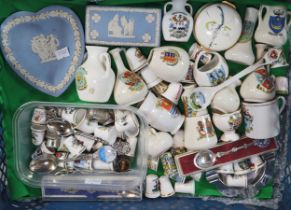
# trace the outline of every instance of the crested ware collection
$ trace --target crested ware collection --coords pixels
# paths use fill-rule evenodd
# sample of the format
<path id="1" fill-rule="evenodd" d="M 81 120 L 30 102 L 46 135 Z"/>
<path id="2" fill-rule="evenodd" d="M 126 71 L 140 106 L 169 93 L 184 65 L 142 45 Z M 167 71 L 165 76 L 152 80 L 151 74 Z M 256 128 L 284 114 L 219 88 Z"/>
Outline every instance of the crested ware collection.
<path id="1" fill-rule="evenodd" d="M 288 94 L 288 77 L 272 75 L 289 65 L 283 46 L 287 41 L 288 20 L 289 12 L 285 6 L 267 5 L 260 5 L 259 9 L 252 7 L 245 7 L 243 12 L 230 2 L 207 3 L 196 9 L 188 0 L 171 0 L 163 4 L 163 15 L 160 9 L 150 8 L 112 7 L 91 5 L 86 7 L 85 34 L 84 38 L 82 25 L 76 15 L 69 9 L 57 6 L 47 7 L 36 13 L 17 12 L 5 20 L 1 25 L 1 49 L 7 62 L 20 77 L 37 89 L 45 93 L 56 97 L 63 93 L 75 78 L 75 92 L 83 104 L 41 103 L 27 111 L 20 107 L 15 119 L 19 119 L 20 114 L 29 119 L 25 138 L 29 137 L 29 145 L 34 148 L 34 152 L 25 158 L 31 161 L 23 167 L 18 161 L 17 167 L 32 174 L 29 178 L 21 178 L 27 183 L 35 178 L 39 183 L 43 175 L 95 174 L 111 174 L 124 182 L 139 170 L 139 184 L 145 177 L 145 196 L 149 198 L 169 197 L 177 193 L 195 196 L 197 184 L 205 171 L 207 181 L 211 184 L 216 184 L 222 193 L 223 189 L 238 190 L 245 196 L 247 187 L 267 184 L 258 180 L 267 180 L 270 175 L 266 168 L 272 163 L 272 154 L 280 147 L 276 143 L 276 138 L 280 133 L 280 116 L 287 104 L 286 99 L 278 94 Z M 117 106 L 107 104 L 102 108 L 95 108 L 96 103 L 112 103 L 113 99 Z M 12 43 L 17 34 L 23 35 L 23 41 Z M 17 129 L 22 130 L 20 122 L 15 122 Z M 16 141 L 19 141 L 20 133 L 15 131 Z M 47 25 L 47 29 L 32 26 Z M 139 161 L 148 160 L 148 166 Z M 186 50 L 184 44 L 192 46 Z M 20 148 L 16 151 L 24 156 Z M 151 169 L 146 176 L 146 168 Z"/>

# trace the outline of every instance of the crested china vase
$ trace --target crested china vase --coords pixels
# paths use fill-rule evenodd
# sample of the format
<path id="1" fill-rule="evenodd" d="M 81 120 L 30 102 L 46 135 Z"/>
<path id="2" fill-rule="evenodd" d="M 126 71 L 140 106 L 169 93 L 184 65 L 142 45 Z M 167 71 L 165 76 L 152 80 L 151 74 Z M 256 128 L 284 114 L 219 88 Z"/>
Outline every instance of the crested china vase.
<path id="1" fill-rule="evenodd" d="M 114 85 L 115 79 L 115 75 L 111 67 L 111 58 L 107 52 L 108 48 L 106 47 L 86 46 L 88 56 L 86 61 L 80 66 L 76 72 L 75 78 L 78 95 L 80 99 L 84 101 L 95 102 L 106 102 L 110 98 Z"/>
<path id="2" fill-rule="evenodd" d="M 255 38 L 256 42 L 263 43 L 274 46 L 279 47 L 283 46 L 287 40 L 287 26 L 289 23 L 287 25 L 287 20 L 288 12 L 286 7 L 282 6 L 273 6 L 261 5 L 258 15 L 258 26 L 256 30 L 254 38 Z"/>
<path id="3" fill-rule="evenodd" d="M 189 39 L 192 32 L 193 26 L 193 22 L 192 13 L 193 15 L 192 6 L 187 3 L 186 4 L 187 0 L 172 0 L 171 2 L 167 2 L 164 6 L 164 16 L 162 22 L 162 29 L 164 38 L 166 41 L 170 41 L 187 42 Z M 170 4 L 172 7 L 168 12 L 167 9 Z M 188 7 L 190 12 L 186 11 L 186 7 Z"/>
<path id="4" fill-rule="evenodd" d="M 114 93 L 114 97 L 117 104 L 124 105 L 131 105 L 139 102 L 143 100 L 147 94 L 148 90 L 148 89 L 144 81 L 135 73 L 131 71 L 127 70 L 123 63 L 120 53 L 123 50 L 120 48 L 116 48 L 110 51 L 110 52 L 114 59 L 117 69 L 118 75 L 115 84 Z"/>
<path id="5" fill-rule="evenodd" d="M 257 16 L 258 10 L 254 8 L 250 7 L 248 7 L 245 14 L 243 30 L 239 40 L 232 48 L 228 49 L 225 53 L 225 58 L 228 60 L 235 61 L 233 62 L 241 63 L 246 65 L 250 65 L 254 63 L 255 59 L 255 57 L 252 48 L 252 38 L 255 27 L 257 20 Z"/>

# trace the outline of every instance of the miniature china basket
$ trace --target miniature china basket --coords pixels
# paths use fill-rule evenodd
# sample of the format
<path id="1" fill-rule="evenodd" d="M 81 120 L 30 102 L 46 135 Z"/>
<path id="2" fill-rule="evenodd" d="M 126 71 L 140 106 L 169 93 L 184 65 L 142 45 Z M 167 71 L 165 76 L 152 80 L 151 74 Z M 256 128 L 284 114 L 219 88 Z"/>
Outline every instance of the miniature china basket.
<path id="1" fill-rule="evenodd" d="M 193 15 L 192 6 L 187 3 L 186 4 L 187 0 L 172 0 L 172 2 L 167 2 L 164 6 L 164 16 L 162 22 L 162 29 L 164 38 L 166 41 L 170 41 L 187 42 L 190 37 L 192 29 L 193 29 L 193 22 L 192 13 Z M 169 11 L 167 11 L 167 8 L 170 4 L 173 8 Z M 186 11 L 185 7 L 189 7 L 190 13 Z"/>

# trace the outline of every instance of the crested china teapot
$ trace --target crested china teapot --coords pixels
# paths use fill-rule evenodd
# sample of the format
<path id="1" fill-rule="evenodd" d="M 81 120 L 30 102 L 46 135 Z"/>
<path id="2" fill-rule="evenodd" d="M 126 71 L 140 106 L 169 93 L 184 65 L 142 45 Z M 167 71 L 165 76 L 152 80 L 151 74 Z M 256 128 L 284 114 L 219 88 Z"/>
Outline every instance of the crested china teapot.
<path id="1" fill-rule="evenodd" d="M 171 2 L 167 2 L 164 6 L 164 16 L 162 22 L 162 27 L 163 35 L 165 40 L 168 41 L 187 42 L 190 37 L 193 27 L 193 20 L 192 16 L 193 12 L 192 7 L 190 4 L 186 3 L 188 1 L 186 0 L 172 0 Z M 168 11 L 167 12 L 167 7 L 172 4 L 172 9 Z M 189 7 L 190 13 L 186 11 L 185 7 Z"/>

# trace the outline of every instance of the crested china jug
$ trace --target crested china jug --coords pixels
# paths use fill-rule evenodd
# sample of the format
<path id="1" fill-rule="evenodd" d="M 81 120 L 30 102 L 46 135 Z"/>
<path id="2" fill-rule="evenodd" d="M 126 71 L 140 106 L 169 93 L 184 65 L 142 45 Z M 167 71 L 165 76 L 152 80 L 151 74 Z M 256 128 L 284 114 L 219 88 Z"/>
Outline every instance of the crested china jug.
<path id="1" fill-rule="evenodd" d="M 76 72 L 76 85 L 79 98 L 84 101 L 95 102 L 106 102 L 110 98 L 114 85 L 115 79 L 115 75 L 111 67 L 111 58 L 107 52 L 108 48 L 106 47 L 86 46 L 88 56 L 86 61 L 80 66 Z"/>
<path id="2" fill-rule="evenodd" d="M 255 33 L 255 38 L 256 42 L 264 43 L 270 45 L 274 46 L 279 47 L 283 46 L 287 40 L 287 18 L 288 14 L 289 14 L 285 6 L 273 6 L 261 5 L 258 15 L 258 26 Z"/>
<path id="3" fill-rule="evenodd" d="M 116 48 L 110 51 L 110 52 L 114 59 L 117 69 L 118 75 L 115 84 L 114 93 L 114 97 L 117 104 L 124 105 L 124 104 L 131 105 L 139 102 L 143 100 L 147 94 L 148 90 L 148 89 L 144 81 L 135 73 L 131 71 L 130 71 L 124 66 L 120 53 L 123 50 L 120 48 Z"/>
<path id="4" fill-rule="evenodd" d="M 193 22 L 192 13 L 193 15 L 192 6 L 187 3 L 186 4 L 187 0 L 172 0 L 171 2 L 167 2 L 164 6 L 164 16 L 162 22 L 162 29 L 164 38 L 166 41 L 170 41 L 187 42 L 191 34 L 193 27 Z M 168 5 L 172 5 L 172 9 L 168 11 L 167 12 Z M 188 7 L 190 11 L 190 13 L 184 8 Z"/>

